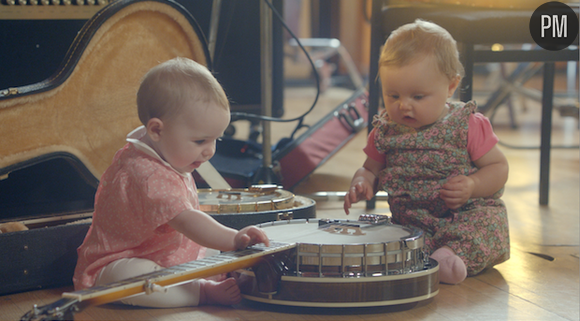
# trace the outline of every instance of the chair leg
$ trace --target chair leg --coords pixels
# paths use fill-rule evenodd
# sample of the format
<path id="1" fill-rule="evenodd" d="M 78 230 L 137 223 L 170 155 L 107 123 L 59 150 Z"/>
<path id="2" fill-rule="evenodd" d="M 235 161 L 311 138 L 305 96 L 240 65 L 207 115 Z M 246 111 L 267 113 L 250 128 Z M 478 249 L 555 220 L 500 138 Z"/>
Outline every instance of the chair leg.
<path id="1" fill-rule="evenodd" d="M 474 45 L 462 43 L 460 47 L 461 49 L 460 55 L 460 59 L 462 63 L 464 68 L 465 74 L 461 82 L 460 89 L 460 101 L 467 102 L 473 99 L 473 80 L 474 58 Z"/>
<path id="2" fill-rule="evenodd" d="M 383 0 L 373 0 L 372 5 L 371 28 L 371 42 L 370 55 L 369 78 L 369 85 L 368 126 L 368 131 L 372 131 L 372 120 L 374 115 L 378 113 L 378 110 L 380 98 L 380 90 L 378 80 L 378 70 L 379 68 L 378 63 L 380 55 L 380 49 L 384 39 L 382 32 L 382 28 L 381 13 L 383 5 Z M 376 198 L 374 198 L 366 202 L 366 209 L 375 209 Z"/>
<path id="3" fill-rule="evenodd" d="M 553 101 L 554 88 L 555 66 L 555 62 L 546 62 L 544 66 L 543 85 L 542 104 L 541 131 L 540 160 L 540 164 L 539 201 L 540 205 L 547 205 L 549 200 L 549 183 L 551 140 L 552 123 Z"/>
<path id="4" fill-rule="evenodd" d="M 515 70 L 509 75 L 507 73 L 505 63 L 500 63 L 502 82 L 500 83 L 499 88 L 490 95 L 486 103 L 478 108 L 480 112 L 484 113 L 489 110 L 493 111 L 488 118 L 493 124 L 493 119 L 500 105 L 505 104 L 507 105 L 510 121 L 511 128 L 516 130 L 517 126 L 515 120 L 515 114 L 511 95 L 513 91 L 512 87 L 507 85 L 517 86 L 515 84 L 515 75 L 519 75 L 518 70 L 521 70 L 522 64 L 518 64 Z"/>
<path id="5" fill-rule="evenodd" d="M 505 102 L 507 106 L 509 115 L 510 123 L 512 129 L 516 129 L 517 127 L 515 119 L 515 115 L 511 92 L 510 93 L 506 98 Z M 507 75 L 507 73 L 505 63 L 501 63 L 501 70 L 502 78 L 505 79 Z"/>

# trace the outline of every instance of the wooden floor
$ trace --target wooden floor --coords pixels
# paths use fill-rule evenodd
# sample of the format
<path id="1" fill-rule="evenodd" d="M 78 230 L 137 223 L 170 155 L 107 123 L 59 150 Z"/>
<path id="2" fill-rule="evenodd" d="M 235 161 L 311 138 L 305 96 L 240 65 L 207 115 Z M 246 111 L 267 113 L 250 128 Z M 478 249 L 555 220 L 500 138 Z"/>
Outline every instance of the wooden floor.
<path id="1" fill-rule="evenodd" d="M 539 184 L 539 151 L 535 149 L 513 149 L 500 147 L 510 162 L 510 175 L 503 198 L 508 208 L 511 238 L 511 259 L 475 277 L 468 278 L 459 285 L 441 285 L 437 296 L 414 306 L 375 308 L 323 309 L 271 306 L 246 301 L 234 307 L 209 306 L 197 308 L 163 309 L 146 309 L 109 305 L 89 308 L 76 315 L 76 320 L 408 320 L 580 320 L 579 295 L 579 223 L 580 169 L 578 149 L 552 149 L 552 157 L 549 206 L 540 206 L 538 198 Z M 348 188 L 352 174 L 362 164 L 364 157 L 361 149 L 365 142 L 365 133 L 360 133 L 334 157 L 318 169 L 295 189 L 296 194 L 309 195 L 321 191 L 343 191 Z M 509 128 L 505 110 L 500 110 L 494 120 L 495 129 L 502 143 L 523 146 L 539 146 L 540 104 L 528 100 L 526 111 L 518 102 L 516 109 L 518 129 Z M 71 291 L 69 287 L 16 294 L 0 297 L 0 320 L 17 320 L 35 304 L 44 305 L 57 300 L 63 291 Z M 553 145 L 579 145 L 578 119 L 563 118 L 554 112 Z M 293 88 L 286 90 L 288 114 L 301 112 L 312 101 L 313 90 Z M 333 108 L 350 95 L 350 91 L 332 88 L 322 96 L 318 113 L 325 113 L 324 108 Z M 340 201 L 318 201 L 317 217 L 345 218 Z M 377 202 L 377 208 L 368 212 L 386 214 L 390 211 L 386 202 Z M 283 136 L 289 132 L 287 125 L 274 125 L 274 135 Z M 361 203 L 356 205 L 352 217 L 367 211 Z"/>

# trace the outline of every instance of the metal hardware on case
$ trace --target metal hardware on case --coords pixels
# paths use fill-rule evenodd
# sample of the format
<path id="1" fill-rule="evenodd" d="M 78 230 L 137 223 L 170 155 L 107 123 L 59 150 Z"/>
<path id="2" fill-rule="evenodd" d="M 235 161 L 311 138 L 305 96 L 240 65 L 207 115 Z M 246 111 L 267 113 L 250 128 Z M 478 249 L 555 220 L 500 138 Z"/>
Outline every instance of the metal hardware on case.
<path id="1" fill-rule="evenodd" d="M 287 212 L 285 213 L 279 213 L 277 216 L 277 221 L 286 220 L 292 220 L 293 218 L 293 213 L 291 212 Z"/>
<path id="2" fill-rule="evenodd" d="M 365 119 L 360 116 L 360 114 L 356 108 L 356 103 L 352 103 L 349 105 L 344 105 L 343 109 L 334 113 L 335 116 L 345 125 L 349 127 L 353 133 L 358 132 L 366 127 Z"/>
<path id="3" fill-rule="evenodd" d="M 6 97 L 14 95 L 17 95 L 19 92 L 18 88 L 9 88 L 1 92 L 2 95 Z"/>

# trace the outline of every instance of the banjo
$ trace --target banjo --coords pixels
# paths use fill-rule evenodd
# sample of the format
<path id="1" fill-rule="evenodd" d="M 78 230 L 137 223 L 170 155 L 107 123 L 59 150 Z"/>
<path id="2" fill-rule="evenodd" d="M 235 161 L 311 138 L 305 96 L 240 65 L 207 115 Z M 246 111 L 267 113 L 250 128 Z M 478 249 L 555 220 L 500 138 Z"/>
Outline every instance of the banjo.
<path id="1" fill-rule="evenodd" d="M 249 225 L 254 225 L 266 222 L 283 220 L 313 218 L 316 216 L 315 211 L 316 202 L 308 197 L 296 195 L 288 191 L 281 189 L 276 185 L 268 184 L 262 185 L 254 185 L 248 188 L 206 189 L 198 189 L 198 196 L 200 209 L 206 213 L 210 214 L 214 219 L 223 224 L 234 228 L 239 229 Z"/>
<path id="2" fill-rule="evenodd" d="M 64 293 L 61 299 L 43 307 L 34 306 L 21 320 L 73 320 L 73 314 L 87 307 L 109 303 L 133 296 L 166 291 L 167 287 L 179 285 L 195 279 L 234 271 L 244 298 L 267 303 L 286 305 L 322 307 L 361 307 L 394 305 L 422 301 L 435 296 L 438 292 L 439 279 L 437 262 L 427 257 L 423 251 L 424 240 L 423 231 L 416 229 L 408 229 L 391 223 L 385 215 L 363 215 L 357 221 L 335 220 L 303 219 L 265 223 L 260 225 L 272 239 L 269 247 L 259 244 L 243 250 L 227 252 L 124 280 L 77 291 Z"/>
<path id="3" fill-rule="evenodd" d="M 288 209 L 293 207 L 295 195 L 289 191 L 278 189 L 276 185 L 254 185 L 249 188 L 217 189 L 198 189 L 198 196 L 201 210 L 209 214 L 236 213 L 257 212 Z"/>
<path id="4" fill-rule="evenodd" d="M 259 225 L 268 235 L 275 235 L 277 241 L 296 245 L 294 249 L 277 254 L 250 269 L 239 270 L 235 272 L 244 298 L 263 303 L 308 307 L 366 307 L 405 304 L 425 300 L 435 296 L 438 292 L 438 264 L 423 252 L 424 236 L 423 231 L 391 224 L 388 217 L 380 215 L 363 215 L 356 221 L 332 220 L 296 220 L 264 223 Z M 278 272 L 275 278 L 270 275 L 274 273 L 268 271 Z"/>

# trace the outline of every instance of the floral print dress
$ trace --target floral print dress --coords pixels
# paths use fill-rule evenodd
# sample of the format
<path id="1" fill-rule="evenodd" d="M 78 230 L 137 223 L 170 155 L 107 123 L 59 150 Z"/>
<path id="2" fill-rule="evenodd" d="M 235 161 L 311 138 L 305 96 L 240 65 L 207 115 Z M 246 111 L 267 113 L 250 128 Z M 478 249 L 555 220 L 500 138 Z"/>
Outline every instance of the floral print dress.
<path id="1" fill-rule="evenodd" d="M 476 111 L 476 103 L 448 103 L 449 111 L 446 116 L 433 124 L 418 130 L 391 122 L 385 112 L 376 116 L 373 125 L 377 127 L 374 139 L 377 150 L 386 156 L 386 168 L 379 173 L 379 187 L 388 193 L 388 199 L 393 220 L 397 224 L 421 228 L 425 233 L 426 249 L 431 253 L 447 244 L 466 264 L 468 275 L 473 276 L 485 269 L 508 259 L 510 249 L 507 213 L 504 202 L 500 199 L 503 189 L 490 197 L 482 198 L 473 198 L 456 210 L 449 209 L 439 195 L 439 191 L 448 178 L 459 175 L 469 175 L 477 171 L 477 166 L 473 163 L 467 150 L 468 121 L 470 114 Z"/>

